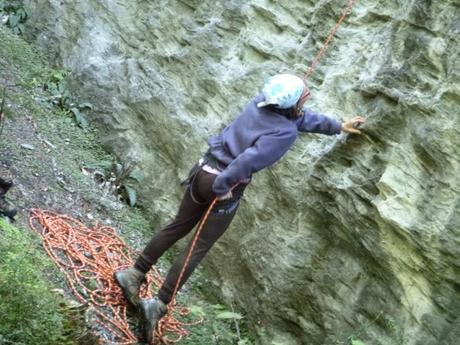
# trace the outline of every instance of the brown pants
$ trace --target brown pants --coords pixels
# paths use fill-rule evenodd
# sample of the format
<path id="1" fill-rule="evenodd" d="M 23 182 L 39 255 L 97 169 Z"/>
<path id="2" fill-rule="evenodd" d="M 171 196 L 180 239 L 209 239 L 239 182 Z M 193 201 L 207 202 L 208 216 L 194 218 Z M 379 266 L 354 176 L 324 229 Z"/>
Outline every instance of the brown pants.
<path id="1" fill-rule="evenodd" d="M 149 242 L 135 263 L 135 267 L 143 273 L 147 273 L 165 251 L 171 247 L 174 243 L 186 235 L 192 230 L 202 217 L 215 197 L 212 186 L 216 176 L 194 167 L 190 177 L 190 182 L 184 195 L 177 215 L 171 223 L 159 231 Z M 179 285 L 179 290 L 186 281 L 200 262 L 218 239 L 222 236 L 230 224 L 235 214 L 244 191 L 246 184 L 239 184 L 233 190 L 233 198 L 216 202 L 204 225 L 201 233 Z M 172 265 L 163 284 L 158 293 L 159 298 L 166 304 L 171 301 L 173 292 L 191 245 L 191 240 L 187 247 L 176 259 Z"/>

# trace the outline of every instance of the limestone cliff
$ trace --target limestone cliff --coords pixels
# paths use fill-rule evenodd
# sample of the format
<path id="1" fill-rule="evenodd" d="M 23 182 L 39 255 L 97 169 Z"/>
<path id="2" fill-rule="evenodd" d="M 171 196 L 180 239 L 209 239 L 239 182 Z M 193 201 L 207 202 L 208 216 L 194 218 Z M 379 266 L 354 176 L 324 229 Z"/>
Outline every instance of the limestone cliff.
<path id="1" fill-rule="evenodd" d="M 358 1 L 309 83 L 313 92 L 309 107 L 341 120 L 358 114 L 367 118 L 363 137 L 305 135 L 279 164 L 256 175 L 234 224 L 206 261 L 210 280 L 207 290 L 231 301 L 236 301 L 259 336 L 259 344 L 314 345 L 345 344 L 352 334 L 370 344 L 395 344 L 422 345 L 456 344 L 460 336 L 460 182 L 459 53 L 460 13 L 458 1 L 405 0 Z M 29 22 L 29 36 L 47 49 L 50 58 L 72 71 L 71 86 L 82 102 L 92 103 L 91 120 L 105 130 L 103 140 L 122 160 L 137 160 L 147 177 L 140 190 L 142 202 L 159 222 L 165 222 L 174 212 L 181 192 L 177 183 L 206 148 L 206 139 L 227 124 L 260 88 L 265 77 L 284 70 L 303 74 L 340 14 L 347 1 L 282 1 L 254 0 L 248 1 L 170 0 L 148 1 L 109 0 L 67 1 L 56 0 L 28 1 L 32 16 Z"/>

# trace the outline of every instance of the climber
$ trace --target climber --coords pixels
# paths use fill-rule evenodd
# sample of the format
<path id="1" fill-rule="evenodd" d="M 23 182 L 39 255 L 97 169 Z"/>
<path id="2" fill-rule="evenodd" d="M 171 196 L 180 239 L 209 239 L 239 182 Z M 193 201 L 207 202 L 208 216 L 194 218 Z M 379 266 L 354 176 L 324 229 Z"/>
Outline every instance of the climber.
<path id="1" fill-rule="evenodd" d="M 204 225 L 202 232 L 179 284 L 180 288 L 213 245 L 229 226 L 236 212 L 245 189 L 254 173 L 275 163 L 284 155 L 295 141 L 299 132 L 321 133 L 328 135 L 338 134 L 342 131 L 347 133 L 360 134 L 358 126 L 365 122 L 363 117 L 355 117 L 343 123 L 303 108 L 310 92 L 302 78 L 289 74 L 278 74 L 269 79 L 263 88 L 262 94 L 255 97 L 234 121 L 218 135 L 210 138 L 208 151 L 191 170 L 187 182 L 187 187 L 175 219 L 154 236 L 137 259 L 133 267 L 115 272 L 114 277 L 128 302 L 138 310 L 141 317 L 142 335 L 149 344 L 153 340 L 156 323 L 167 313 L 167 306 L 170 301 L 190 246 L 174 261 L 160 290 L 154 298 L 141 300 L 139 296 L 139 289 L 145 275 L 168 248 L 181 238 L 188 234 L 199 221 L 212 201 L 218 198 Z"/>
<path id="2" fill-rule="evenodd" d="M 13 208 L 6 200 L 5 195 L 8 191 L 13 185 L 12 181 L 7 181 L 0 177 L 0 216 L 2 216 L 7 217 L 14 221 L 14 217 L 17 213 L 17 209 Z"/>

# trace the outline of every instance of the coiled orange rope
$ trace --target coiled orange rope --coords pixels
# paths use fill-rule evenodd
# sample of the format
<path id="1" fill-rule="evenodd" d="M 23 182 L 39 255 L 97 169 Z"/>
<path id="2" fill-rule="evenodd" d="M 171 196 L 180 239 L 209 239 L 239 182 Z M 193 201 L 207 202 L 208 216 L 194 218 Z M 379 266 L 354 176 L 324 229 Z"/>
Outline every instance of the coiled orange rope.
<path id="1" fill-rule="evenodd" d="M 121 345 L 137 343 L 137 339 L 130 329 L 127 319 L 127 304 L 124 300 L 121 290 L 113 279 L 113 272 L 121 268 L 132 266 L 134 253 L 117 235 L 113 228 L 96 224 L 93 228 L 89 228 L 80 222 L 66 215 L 61 215 L 48 211 L 33 209 L 29 221 L 30 225 L 43 239 L 43 246 L 48 255 L 54 260 L 66 277 L 72 291 L 75 296 L 81 303 L 86 304 L 94 311 L 95 323 L 99 328 L 93 332 L 99 337 L 101 344 L 117 344 Z M 173 299 L 169 314 L 160 323 L 161 334 L 159 338 L 162 343 L 167 344 L 178 342 L 188 333 L 184 326 L 188 325 L 177 320 L 172 314 L 186 315 L 189 311 L 185 308 L 178 308 Z M 152 298 L 152 287 L 158 289 L 164 281 L 154 266 L 146 277 L 147 283 L 141 286 L 140 298 Z M 202 321 L 198 319 L 194 324 Z"/>

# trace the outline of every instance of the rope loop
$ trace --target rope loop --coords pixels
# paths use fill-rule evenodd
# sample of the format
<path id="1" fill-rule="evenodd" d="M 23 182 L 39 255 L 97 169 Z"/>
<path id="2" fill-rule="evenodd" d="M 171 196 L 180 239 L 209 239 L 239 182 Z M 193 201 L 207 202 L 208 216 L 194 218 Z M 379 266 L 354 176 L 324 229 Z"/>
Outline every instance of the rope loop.
<path id="1" fill-rule="evenodd" d="M 72 292 L 80 303 L 90 306 L 94 312 L 93 321 L 96 326 L 93 330 L 94 335 L 100 339 L 100 344 L 109 344 L 124 345 L 137 343 L 137 338 L 130 329 L 127 316 L 127 305 L 120 288 L 113 279 L 113 273 L 117 270 L 132 266 L 133 258 L 136 254 L 116 233 L 115 229 L 97 224 L 92 228 L 87 228 L 83 223 L 66 215 L 62 215 L 48 211 L 33 209 L 29 221 L 30 227 L 41 236 L 44 249 L 64 274 Z M 174 300 L 170 304 L 170 312 L 160 323 L 161 334 L 157 334 L 162 344 L 171 344 L 177 342 L 189 333 L 184 326 L 198 324 L 200 320 L 188 324 L 178 321 L 174 315 L 184 316 L 190 312 L 187 308 L 177 306 Z M 146 282 L 141 287 L 140 298 L 152 298 L 152 290 L 157 290 L 163 284 L 163 279 L 157 269 L 153 267 L 146 277 Z"/>

